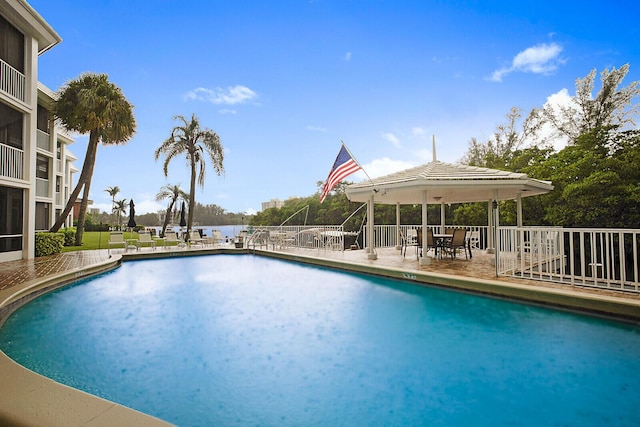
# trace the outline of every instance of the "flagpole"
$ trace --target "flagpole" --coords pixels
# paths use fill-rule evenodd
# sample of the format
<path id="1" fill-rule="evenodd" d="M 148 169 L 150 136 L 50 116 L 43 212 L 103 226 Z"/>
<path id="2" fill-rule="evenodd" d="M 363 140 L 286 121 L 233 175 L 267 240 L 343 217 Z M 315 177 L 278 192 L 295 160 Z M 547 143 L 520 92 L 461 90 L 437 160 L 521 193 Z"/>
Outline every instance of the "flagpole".
<path id="1" fill-rule="evenodd" d="M 345 148 L 347 152 L 355 162 L 361 169 L 364 173 L 370 182 L 372 180 L 369 176 L 366 171 L 351 152 L 344 142 L 341 139 L 341 143 Z"/>

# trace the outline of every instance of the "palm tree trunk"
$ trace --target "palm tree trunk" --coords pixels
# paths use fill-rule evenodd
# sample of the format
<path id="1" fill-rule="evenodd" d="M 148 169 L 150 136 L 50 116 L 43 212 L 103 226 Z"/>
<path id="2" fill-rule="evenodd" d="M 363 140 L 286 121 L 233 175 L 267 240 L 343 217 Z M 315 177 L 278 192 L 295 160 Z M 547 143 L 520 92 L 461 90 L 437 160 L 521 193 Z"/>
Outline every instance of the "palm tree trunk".
<path id="1" fill-rule="evenodd" d="M 97 134 L 95 138 L 91 132 L 83 166 L 83 167 L 76 186 L 72 192 L 63 211 L 50 229 L 50 232 L 57 232 L 61 227 L 68 216 L 76 201 L 80 192 L 87 182 L 90 184 L 96 157 L 98 140 Z"/>
<path id="2" fill-rule="evenodd" d="M 80 206 L 80 210 L 78 216 L 77 226 L 74 245 L 77 246 L 81 246 L 86 216 L 86 212 L 88 204 L 89 193 L 91 181 L 91 175 L 88 180 L 84 187 L 83 196 Z"/>
<path id="3" fill-rule="evenodd" d="M 164 221 L 162 229 L 160 233 L 160 237 L 164 238 L 165 236 L 165 231 L 168 225 L 171 215 L 175 201 L 172 199 L 166 212 Z"/>
<path id="4" fill-rule="evenodd" d="M 196 175 L 196 168 L 195 157 L 193 154 L 190 159 L 191 173 L 190 187 L 189 204 L 188 210 L 187 233 L 187 237 L 192 227 L 195 207 L 195 197 Z"/>

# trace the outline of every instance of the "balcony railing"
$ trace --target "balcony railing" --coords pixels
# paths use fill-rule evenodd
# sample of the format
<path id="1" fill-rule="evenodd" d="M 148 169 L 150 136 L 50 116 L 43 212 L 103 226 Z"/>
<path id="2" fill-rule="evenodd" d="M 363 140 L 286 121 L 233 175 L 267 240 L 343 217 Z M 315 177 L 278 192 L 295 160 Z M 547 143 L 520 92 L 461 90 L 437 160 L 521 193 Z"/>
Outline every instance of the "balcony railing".
<path id="1" fill-rule="evenodd" d="M 23 150 L 18 149 L 5 144 L 0 143 L 0 176 L 18 179 L 23 179 L 23 160 L 24 154 Z"/>
<path id="2" fill-rule="evenodd" d="M 49 180 L 38 178 L 36 178 L 36 196 L 39 197 L 49 197 Z"/>
<path id="3" fill-rule="evenodd" d="M 49 134 L 46 133 L 40 130 L 37 130 L 37 147 L 41 149 L 45 150 L 49 152 L 52 152 L 51 145 L 51 140 Z"/>
<path id="4" fill-rule="evenodd" d="M 0 90 L 13 97 L 23 102 L 25 101 L 25 76 L 7 63 L 0 59 Z"/>

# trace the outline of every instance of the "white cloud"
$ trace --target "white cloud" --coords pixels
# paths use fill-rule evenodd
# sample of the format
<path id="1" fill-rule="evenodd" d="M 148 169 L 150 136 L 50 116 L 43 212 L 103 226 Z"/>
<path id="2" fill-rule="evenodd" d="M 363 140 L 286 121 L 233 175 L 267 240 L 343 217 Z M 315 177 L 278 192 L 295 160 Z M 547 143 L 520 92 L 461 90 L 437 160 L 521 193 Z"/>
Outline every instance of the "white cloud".
<path id="1" fill-rule="evenodd" d="M 352 56 L 352 53 L 351 52 L 347 52 L 344 57 L 345 62 L 346 61 L 350 61 Z"/>
<path id="2" fill-rule="evenodd" d="M 412 130 L 412 134 L 415 136 L 420 136 L 424 134 L 425 132 L 423 128 L 419 127 L 413 127 Z"/>
<path id="3" fill-rule="evenodd" d="M 396 147 L 400 147 L 400 142 L 399 138 L 392 133 L 382 133 L 382 137 L 386 140 L 390 142 Z"/>
<path id="4" fill-rule="evenodd" d="M 499 69 L 492 73 L 491 80 L 497 82 L 501 82 L 503 77 L 512 72 L 527 72 L 537 74 L 548 74 L 556 70 L 559 64 L 561 64 L 565 61 L 559 56 L 562 51 L 562 47 L 555 43 L 545 44 L 543 43 L 526 49 L 520 52 L 513 58 L 511 66 Z"/>
<path id="5" fill-rule="evenodd" d="M 237 114 L 237 111 L 233 109 L 222 109 L 218 111 L 221 114 L 229 114 L 233 115 Z"/>
<path id="6" fill-rule="evenodd" d="M 220 88 L 211 89 L 199 87 L 189 92 L 185 95 L 185 100 L 194 100 L 210 102 L 214 104 L 234 105 L 248 102 L 257 98 L 257 94 L 248 87 L 241 85 L 238 85 L 224 89 Z"/>
<path id="7" fill-rule="evenodd" d="M 384 157 L 385 158 L 375 159 L 368 163 L 362 165 L 364 169 L 371 178 L 382 176 L 416 166 L 413 162 L 394 160 Z M 361 179 L 366 179 L 366 174 L 359 172 Z"/>
<path id="8" fill-rule="evenodd" d="M 569 94 L 568 90 L 565 88 L 549 96 L 548 95 L 544 108 L 550 107 L 556 111 L 559 111 L 560 107 L 567 108 L 574 107 L 572 108 L 577 108 L 572 98 Z M 556 137 L 551 141 L 556 151 L 560 151 L 568 144 L 568 137 Z M 549 137 L 555 133 L 549 124 L 545 124 L 540 131 L 541 138 Z"/>
<path id="9" fill-rule="evenodd" d="M 311 131 L 320 132 L 327 132 L 327 128 L 323 127 L 315 126 L 307 126 L 306 129 Z"/>

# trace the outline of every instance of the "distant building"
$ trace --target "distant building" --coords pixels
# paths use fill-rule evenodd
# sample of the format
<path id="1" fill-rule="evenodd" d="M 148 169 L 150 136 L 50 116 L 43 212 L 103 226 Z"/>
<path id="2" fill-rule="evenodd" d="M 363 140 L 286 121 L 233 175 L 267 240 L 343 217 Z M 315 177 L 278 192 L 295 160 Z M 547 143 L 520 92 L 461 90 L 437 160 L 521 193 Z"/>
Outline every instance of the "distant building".
<path id="1" fill-rule="evenodd" d="M 262 209 L 263 211 L 270 208 L 277 208 L 279 209 L 283 207 L 285 202 L 280 200 L 276 198 L 277 199 L 272 199 L 267 202 L 262 202 Z"/>
<path id="2" fill-rule="evenodd" d="M 49 229 L 64 209 L 72 188 L 73 173 L 79 171 L 72 165 L 77 158 L 66 148 L 74 141 L 57 126 L 50 112 L 55 96 L 50 89 L 38 82 L 38 56 L 61 42 L 61 38 L 45 20 L 24 0 L 2 0 L 0 4 L 0 115 L 0 261 L 34 258 L 35 254 L 35 232 Z M 66 219 L 66 225 L 72 226 L 72 215 Z"/>

